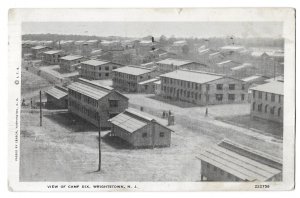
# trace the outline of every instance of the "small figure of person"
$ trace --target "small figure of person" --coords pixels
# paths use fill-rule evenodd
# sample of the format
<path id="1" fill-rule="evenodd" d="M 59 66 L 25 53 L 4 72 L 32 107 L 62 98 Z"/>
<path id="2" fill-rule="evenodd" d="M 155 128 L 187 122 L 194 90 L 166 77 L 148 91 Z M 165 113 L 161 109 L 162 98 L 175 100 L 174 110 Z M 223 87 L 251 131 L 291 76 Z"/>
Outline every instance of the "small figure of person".
<path id="1" fill-rule="evenodd" d="M 205 115 L 207 118 L 208 114 L 208 108 L 206 108 Z"/>
<path id="2" fill-rule="evenodd" d="M 169 116 L 171 116 L 172 112 L 171 114 L 171 110 L 169 110 Z"/>
<path id="3" fill-rule="evenodd" d="M 163 111 L 162 116 L 162 118 L 165 118 L 166 117 L 166 113 L 167 112 Z"/>
<path id="4" fill-rule="evenodd" d="M 31 108 L 32 110 L 32 106 L 33 102 L 31 97 L 30 106 L 31 104 Z"/>

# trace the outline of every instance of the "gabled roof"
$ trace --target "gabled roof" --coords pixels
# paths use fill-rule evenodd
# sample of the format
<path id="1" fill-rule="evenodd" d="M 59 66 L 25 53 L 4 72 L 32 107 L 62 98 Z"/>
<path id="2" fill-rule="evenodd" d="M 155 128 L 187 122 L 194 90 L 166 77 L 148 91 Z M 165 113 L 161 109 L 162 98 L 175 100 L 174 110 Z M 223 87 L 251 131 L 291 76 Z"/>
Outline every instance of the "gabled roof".
<path id="1" fill-rule="evenodd" d="M 111 123 L 121 128 L 130 133 L 133 133 L 138 130 L 144 127 L 150 122 L 154 121 L 158 124 L 172 131 L 172 130 L 166 127 L 155 121 L 156 120 L 149 115 L 148 115 L 142 112 L 140 112 L 131 108 L 127 108 L 123 113 L 121 113 L 114 117 L 109 120 Z"/>
<path id="2" fill-rule="evenodd" d="M 241 50 L 245 48 L 243 46 L 231 45 L 227 45 L 229 46 L 224 46 L 220 48 L 223 50 Z"/>
<path id="3" fill-rule="evenodd" d="M 75 55 L 69 55 L 62 57 L 59 59 L 68 60 L 69 60 L 69 61 L 78 59 L 83 58 L 83 56 Z"/>
<path id="4" fill-rule="evenodd" d="M 174 79 L 188 81 L 197 83 L 201 84 L 216 80 L 223 78 L 224 78 L 224 76 L 220 74 L 216 74 L 212 73 L 198 71 L 188 70 L 177 70 L 175 71 L 161 75 L 159 76 L 164 77 L 166 77 Z"/>
<path id="5" fill-rule="evenodd" d="M 279 81 L 271 81 L 271 82 L 264 84 L 260 85 L 250 88 L 252 90 L 260 91 L 264 92 L 277 94 L 280 95 L 284 95 L 284 83 Z"/>
<path id="6" fill-rule="evenodd" d="M 252 64 L 250 63 L 243 63 L 243 64 L 232 68 L 230 69 L 234 71 L 246 68 L 248 67 L 252 67 Z"/>
<path id="7" fill-rule="evenodd" d="M 202 160 L 227 172 L 243 180 L 248 181 L 265 181 L 282 172 L 280 170 L 276 169 L 259 162 L 236 153 L 230 150 L 223 148 L 219 146 L 215 146 L 208 149 L 202 151 L 197 157 L 198 159 Z"/>
<path id="8" fill-rule="evenodd" d="M 103 65 L 109 63 L 109 61 L 95 60 L 90 60 L 82 62 L 84 64 L 94 66 L 98 66 Z"/>
<path id="9" fill-rule="evenodd" d="M 159 78 L 151 78 L 153 79 L 149 79 L 138 83 L 139 85 L 143 85 L 149 83 L 159 81 Z"/>
<path id="10" fill-rule="evenodd" d="M 46 93 L 57 99 L 60 99 L 68 95 L 68 94 L 67 90 L 60 89 L 59 87 L 54 87 L 44 92 Z"/>
<path id="11" fill-rule="evenodd" d="M 62 50 L 49 50 L 51 51 L 42 52 L 45 54 L 49 54 L 50 55 L 58 53 L 63 52 Z"/>
<path id="12" fill-rule="evenodd" d="M 34 47 L 30 48 L 36 50 L 48 48 L 50 47 L 46 46 L 36 46 Z"/>
<path id="13" fill-rule="evenodd" d="M 134 66 L 125 66 L 123 67 L 118 68 L 114 70 L 112 71 L 114 71 L 127 74 L 134 75 L 136 76 L 148 73 L 152 71 L 151 69 L 142 67 Z"/>
<path id="14" fill-rule="evenodd" d="M 191 63 L 193 63 L 193 61 L 182 60 L 169 58 L 168 59 L 162 60 L 157 62 L 157 63 L 162 64 L 172 65 L 176 66 L 180 66 L 185 65 Z"/>
<path id="15" fill-rule="evenodd" d="M 260 75 L 252 75 L 254 76 L 250 76 L 242 79 L 241 80 L 246 82 L 253 81 L 258 79 L 263 78 L 264 80 L 268 78 L 267 77 Z"/>

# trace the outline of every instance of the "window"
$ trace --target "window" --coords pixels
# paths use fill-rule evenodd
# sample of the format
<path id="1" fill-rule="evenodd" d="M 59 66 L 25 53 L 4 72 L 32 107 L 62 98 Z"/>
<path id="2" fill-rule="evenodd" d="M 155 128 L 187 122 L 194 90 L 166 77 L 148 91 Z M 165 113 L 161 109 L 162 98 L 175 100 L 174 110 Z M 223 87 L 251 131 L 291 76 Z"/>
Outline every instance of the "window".
<path id="1" fill-rule="evenodd" d="M 101 77 L 101 73 L 99 73 L 99 77 Z"/>
<path id="2" fill-rule="evenodd" d="M 214 165 L 213 170 L 216 171 L 217 171 L 217 169 Z"/>
<path id="3" fill-rule="evenodd" d="M 99 69 L 97 70 L 101 70 L 101 66 L 97 68 Z"/>
<path id="4" fill-rule="evenodd" d="M 209 91 L 210 89 L 210 85 L 208 83 L 206 86 L 206 90 Z"/>
<path id="5" fill-rule="evenodd" d="M 254 101 L 252 105 L 252 109 L 254 112 L 255 108 L 255 104 L 256 105 Z"/>
<path id="6" fill-rule="evenodd" d="M 281 114 L 281 108 L 282 107 L 278 108 L 278 115 L 280 118 Z"/>
<path id="7" fill-rule="evenodd" d="M 272 93 L 271 97 L 271 101 L 274 102 L 275 100 L 275 94 Z"/>
<path id="8" fill-rule="evenodd" d="M 245 94 L 241 94 L 241 99 L 243 102 L 245 98 Z"/>
<path id="9" fill-rule="evenodd" d="M 242 84 L 242 90 L 245 90 L 245 84 Z"/>
<path id="10" fill-rule="evenodd" d="M 253 91 L 253 98 L 257 97 L 254 95 L 256 95 L 256 91 L 255 90 L 251 90 Z"/>
<path id="11" fill-rule="evenodd" d="M 147 136 L 147 133 L 143 133 L 142 136 L 144 138 L 148 137 Z"/>
<path id="12" fill-rule="evenodd" d="M 265 99 L 267 102 L 268 98 L 268 93 L 265 93 Z"/>
<path id="13" fill-rule="evenodd" d="M 259 104 L 258 107 L 258 111 L 261 112 L 262 110 L 262 104 Z"/>
<path id="14" fill-rule="evenodd" d="M 229 90 L 235 90 L 235 84 L 229 84 Z"/>
<path id="15" fill-rule="evenodd" d="M 275 107 L 272 107 L 270 111 L 271 114 L 274 115 L 275 109 Z"/>
<path id="16" fill-rule="evenodd" d="M 106 70 L 108 71 L 109 70 L 109 66 L 106 66 L 105 69 Z"/>
<path id="17" fill-rule="evenodd" d="M 162 137 L 164 137 L 164 132 L 160 132 L 159 136 Z"/>
<path id="18" fill-rule="evenodd" d="M 230 100 L 234 101 L 235 99 L 235 95 L 233 94 L 228 94 L 228 100 Z"/>
<path id="19" fill-rule="evenodd" d="M 262 92 L 260 90 L 258 93 L 258 98 L 261 99 L 262 99 Z"/>
<path id="20" fill-rule="evenodd" d="M 118 100 L 109 100 L 109 106 L 112 107 L 118 107 Z"/>
<path id="21" fill-rule="evenodd" d="M 267 113 L 268 109 L 268 105 L 265 105 L 265 111 L 264 109 L 265 113 Z"/>
<path id="22" fill-rule="evenodd" d="M 109 75 L 109 73 L 105 73 L 105 76 L 108 77 Z"/>
<path id="23" fill-rule="evenodd" d="M 217 84 L 217 90 L 223 90 L 223 84 Z"/>
<path id="24" fill-rule="evenodd" d="M 206 101 L 209 102 L 209 95 L 206 95 Z"/>
<path id="25" fill-rule="evenodd" d="M 223 97 L 223 94 L 216 94 L 216 100 L 218 101 L 222 101 Z"/>
<path id="26" fill-rule="evenodd" d="M 116 69 L 118 68 L 115 66 L 113 66 L 113 70 Z"/>
<path id="27" fill-rule="evenodd" d="M 281 95 L 277 96 L 279 97 L 279 101 L 277 102 L 281 103 Z"/>
<path id="28" fill-rule="evenodd" d="M 222 169 L 220 172 L 221 175 L 224 175 L 224 171 Z"/>

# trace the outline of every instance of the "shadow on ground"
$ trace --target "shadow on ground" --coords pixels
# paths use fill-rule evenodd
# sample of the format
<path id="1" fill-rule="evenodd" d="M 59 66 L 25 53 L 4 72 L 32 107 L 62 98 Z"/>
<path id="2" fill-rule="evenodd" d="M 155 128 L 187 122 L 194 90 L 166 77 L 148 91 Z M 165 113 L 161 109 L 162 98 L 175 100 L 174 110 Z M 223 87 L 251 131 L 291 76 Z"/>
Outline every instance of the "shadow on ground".
<path id="1" fill-rule="evenodd" d="M 147 98 L 149 98 L 159 101 L 172 105 L 177 106 L 183 108 L 187 108 L 198 107 L 200 106 L 192 103 L 181 101 L 172 100 L 168 99 L 165 99 L 159 96 L 153 95 L 152 95 Z"/>
<path id="2" fill-rule="evenodd" d="M 110 133 L 108 133 L 100 139 L 102 139 L 102 140 L 110 146 L 116 149 L 122 150 L 123 149 L 127 149 L 125 150 L 132 149 L 133 149 L 132 145 L 127 142 L 124 140 L 116 136 L 110 136 Z M 97 140 L 99 140 L 99 137 L 97 137 Z"/>
<path id="3" fill-rule="evenodd" d="M 97 128 L 93 125 L 79 117 L 75 115 L 68 112 L 54 112 L 43 116 L 55 122 L 60 125 L 69 129 L 70 131 L 75 132 L 84 132 L 97 131 Z"/>

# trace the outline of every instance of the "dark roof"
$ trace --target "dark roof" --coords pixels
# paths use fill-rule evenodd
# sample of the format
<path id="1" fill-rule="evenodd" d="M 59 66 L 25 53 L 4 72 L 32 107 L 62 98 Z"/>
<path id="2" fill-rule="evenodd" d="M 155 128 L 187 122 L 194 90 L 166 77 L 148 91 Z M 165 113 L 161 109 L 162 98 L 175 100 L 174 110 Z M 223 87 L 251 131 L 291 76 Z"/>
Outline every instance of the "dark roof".
<path id="1" fill-rule="evenodd" d="M 284 83 L 279 81 L 271 81 L 271 82 L 264 84 L 260 85 L 250 88 L 252 90 L 260 91 L 264 92 L 277 94 L 280 95 L 284 95 Z"/>
<path id="2" fill-rule="evenodd" d="M 151 69 L 142 67 L 134 66 L 126 66 L 118 68 L 114 70 L 112 70 L 118 72 L 132 75 L 136 75 L 136 76 L 148 73 L 152 71 Z"/>

